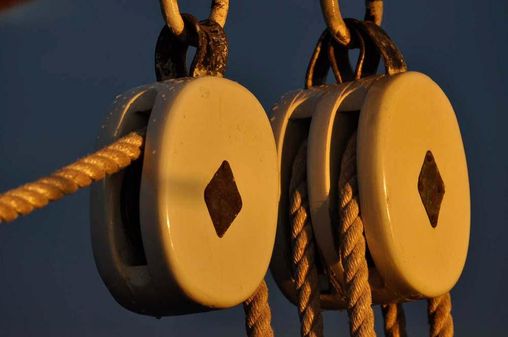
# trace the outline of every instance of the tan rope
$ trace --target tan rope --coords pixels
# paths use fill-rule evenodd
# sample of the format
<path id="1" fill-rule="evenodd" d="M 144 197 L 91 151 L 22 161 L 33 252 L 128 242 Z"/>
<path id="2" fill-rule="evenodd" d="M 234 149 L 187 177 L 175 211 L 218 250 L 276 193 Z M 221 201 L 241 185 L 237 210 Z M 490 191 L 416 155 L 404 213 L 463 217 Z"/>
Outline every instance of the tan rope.
<path id="1" fill-rule="evenodd" d="M 19 187 L 0 195 L 0 222 L 9 222 L 16 219 L 21 215 L 26 215 L 37 209 L 43 208 L 50 202 L 60 199 L 66 195 L 76 192 L 78 189 L 89 186 L 92 182 L 100 180 L 106 176 L 115 173 L 124 168 L 140 156 L 144 140 L 141 132 L 133 132 L 114 143 L 63 168 L 46 177 Z"/>
<path id="2" fill-rule="evenodd" d="M 356 174 L 356 132 L 349 141 L 342 159 L 339 181 L 339 189 L 340 237 L 339 251 L 345 274 L 345 284 L 346 304 L 349 316 L 350 334 L 354 337 L 370 337 L 375 336 L 374 323 L 374 314 L 372 308 L 371 290 L 368 280 L 368 268 L 365 256 L 366 252 L 366 242 L 363 234 L 364 228 L 360 213 L 358 202 Z"/>
<path id="3" fill-rule="evenodd" d="M 381 305 L 384 322 L 384 332 L 386 337 L 407 337 L 406 329 L 405 324 L 405 316 L 402 304 L 385 304 Z"/>
<path id="4" fill-rule="evenodd" d="M 451 297 L 449 293 L 435 298 L 428 299 L 428 316 L 430 328 L 430 337 L 452 337 L 454 334 L 454 329 L 453 318 L 451 314 L 452 305 L 451 301 Z"/>
<path id="5" fill-rule="evenodd" d="M 22 215 L 26 215 L 78 190 L 119 171 L 128 166 L 140 156 L 144 144 L 143 131 L 133 132 L 110 145 L 67 166 L 48 176 L 6 192 L 0 196 L 0 222 L 10 222 Z M 363 234 L 363 223 L 360 216 L 357 193 L 356 170 L 356 134 L 351 137 L 342 159 L 339 183 L 340 209 L 340 239 L 339 250 L 345 273 L 346 301 L 350 323 L 350 332 L 352 337 L 370 337 L 375 336 L 370 286 L 368 282 L 368 266 L 365 258 L 366 244 Z M 301 323 L 301 336 L 319 337 L 323 335 L 323 324 L 319 299 L 318 279 L 314 253 L 313 234 L 308 214 L 308 201 L 306 183 L 306 141 L 300 148 L 294 162 L 290 186 L 293 251 L 293 261 L 295 265 L 295 278 L 298 294 L 298 305 Z M 268 289 L 264 280 L 254 294 L 243 303 L 246 319 L 246 328 L 248 337 L 274 337 L 271 325 L 271 312 L 268 300 Z M 450 293 L 428 300 L 428 313 L 431 337 L 452 337 L 454 333 L 453 319 L 451 313 L 451 298 Z M 390 337 L 406 337 L 404 312 L 401 305 L 390 304 L 382 306 L 385 323 L 385 336 Z"/>
<path id="6" fill-rule="evenodd" d="M 110 145 L 63 168 L 46 177 L 24 185 L 0 195 L 0 222 L 9 222 L 14 220 L 20 215 L 26 215 L 37 209 L 45 207 L 49 202 L 57 200 L 80 189 L 88 186 L 93 182 L 100 180 L 123 169 L 140 157 L 144 143 L 144 130 L 133 132 Z M 245 311 L 247 333 L 249 337 L 273 337 L 274 335 L 271 325 L 271 312 L 268 300 L 268 289 L 264 280 L 254 295 L 245 301 L 243 306 Z"/>
<path id="7" fill-rule="evenodd" d="M 298 296 L 298 308 L 301 326 L 301 337 L 319 337 L 323 336 L 323 323 L 320 304 L 320 293 L 318 285 L 318 274 L 315 262 L 314 249 L 314 240 L 312 228 L 309 217 L 306 175 L 306 160 L 307 144 L 305 141 L 300 147 L 293 163 L 290 187 L 290 207 L 292 250 L 295 283 Z"/>
<path id="8" fill-rule="evenodd" d="M 271 311 L 268 299 L 268 289 L 265 281 L 263 280 L 259 287 L 253 295 L 243 303 L 243 306 L 245 314 L 245 323 L 248 337 L 273 337 L 274 335 L 271 325 Z"/>

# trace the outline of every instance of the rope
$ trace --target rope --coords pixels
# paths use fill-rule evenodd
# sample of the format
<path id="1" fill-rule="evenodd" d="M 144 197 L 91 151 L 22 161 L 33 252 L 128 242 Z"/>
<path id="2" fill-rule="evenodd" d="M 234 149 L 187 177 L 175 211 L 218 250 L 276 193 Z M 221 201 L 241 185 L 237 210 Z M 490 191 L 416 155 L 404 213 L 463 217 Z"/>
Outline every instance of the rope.
<path id="1" fill-rule="evenodd" d="M 110 145 L 67 166 L 55 172 L 51 175 L 19 187 L 0 195 L 0 222 L 12 222 L 21 215 L 26 215 L 46 206 L 51 202 L 73 193 L 80 189 L 88 186 L 93 182 L 100 180 L 123 169 L 140 156 L 144 140 L 142 135 L 144 132 L 133 132 Z"/>
<path id="2" fill-rule="evenodd" d="M 371 290 L 368 281 L 368 266 L 365 258 L 366 244 L 363 232 L 364 230 L 358 203 L 356 173 L 356 134 L 354 134 L 349 141 L 346 149 L 342 158 L 341 169 L 339 180 L 340 212 L 341 223 L 339 236 L 341 240 L 339 247 L 340 256 L 344 267 L 345 275 L 346 301 L 350 323 L 350 335 L 356 337 L 375 336 L 374 325 L 374 317 L 371 305 Z M 428 300 L 428 313 L 431 337 L 452 337 L 454 333 L 453 328 L 453 321 L 451 313 L 451 298 L 449 293 L 442 296 Z M 404 312 L 401 304 L 382 305 L 383 316 L 385 321 L 384 329 L 386 337 L 406 337 Z"/>
<path id="3" fill-rule="evenodd" d="M 0 196 L 0 222 L 12 222 L 21 215 L 27 215 L 59 199 L 121 170 L 140 157 L 144 143 L 144 130 L 133 132 L 100 150 L 58 170 L 49 176 L 8 191 Z M 368 266 L 365 258 L 366 246 L 358 203 L 356 173 L 356 133 L 349 141 L 342 159 L 339 183 L 340 209 L 340 236 L 339 252 L 344 268 L 346 301 L 350 326 L 351 337 L 371 337 L 375 336 L 370 284 L 368 282 Z M 293 263 L 295 267 L 295 281 L 298 294 L 298 307 L 301 326 L 301 337 L 323 337 L 323 323 L 320 305 L 317 268 L 315 262 L 313 233 L 308 214 L 308 202 L 306 176 L 306 155 L 307 145 L 305 141 L 300 148 L 294 160 L 290 186 Z M 271 312 L 268 300 L 268 289 L 264 280 L 255 293 L 243 303 L 246 319 L 246 328 L 248 337 L 274 337 L 271 325 Z M 453 319 L 451 313 L 451 295 L 447 294 L 428 300 L 428 313 L 431 337 L 452 337 L 454 333 Z M 404 312 L 401 304 L 382 305 L 385 337 L 406 337 Z"/>
<path id="4" fill-rule="evenodd" d="M 349 319 L 351 337 L 375 337 L 374 322 L 374 314 L 372 308 L 371 290 L 368 280 L 368 268 L 365 256 L 366 252 L 366 243 L 363 234 L 364 228 L 359 209 L 357 192 L 356 169 L 356 132 L 349 141 L 342 159 L 339 181 L 340 238 L 339 251 L 345 274 L 345 285 L 346 303 Z"/>
<path id="5" fill-rule="evenodd" d="M 307 144 L 305 141 L 299 149 L 293 164 L 290 186 L 290 208 L 291 228 L 292 250 L 295 283 L 298 296 L 298 308 L 301 327 L 301 337 L 323 337 L 323 323 L 320 304 L 320 293 L 318 285 L 318 274 L 315 262 L 314 247 L 314 240 L 312 228 L 309 217 L 306 175 L 306 160 Z"/>
<path id="6" fill-rule="evenodd" d="M 274 337 L 274 333 L 271 324 L 271 311 L 268 299 L 268 288 L 264 279 L 254 294 L 243 303 L 243 306 L 245 314 L 245 323 L 248 337 Z"/>
<path id="7" fill-rule="evenodd" d="M 133 132 L 110 145 L 63 168 L 46 177 L 24 185 L 0 195 L 0 222 L 12 222 L 21 215 L 26 215 L 36 210 L 47 206 L 51 201 L 55 201 L 75 192 L 81 188 L 87 187 L 93 182 L 100 180 L 123 169 L 140 157 L 144 143 L 144 130 Z M 273 337 L 274 335 L 271 325 L 271 312 L 268 300 L 268 289 L 264 280 L 254 294 L 243 303 L 246 316 L 246 329 L 249 337 Z"/>
<path id="8" fill-rule="evenodd" d="M 144 143 L 144 130 L 131 133 L 108 146 L 73 163 L 58 170 L 51 175 L 19 187 L 0 195 L 0 222 L 12 222 L 21 215 L 26 215 L 49 204 L 49 202 L 58 200 L 74 192 L 123 169 L 140 157 Z M 249 337 L 273 337 L 274 333 L 271 327 L 271 312 L 268 300 L 268 289 L 264 280 L 254 295 L 245 301 L 243 306 L 245 311 L 247 333 Z"/>
<path id="9" fill-rule="evenodd" d="M 428 316 L 430 328 L 430 337 L 452 337 L 454 334 L 454 329 L 453 318 L 451 314 L 452 303 L 451 302 L 451 297 L 449 293 L 435 298 L 428 299 Z"/>
<path id="10" fill-rule="evenodd" d="M 386 337 L 407 337 L 405 325 L 406 324 L 404 311 L 402 305 L 403 304 L 385 304 L 381 305 L 384 322 L 384 332 Z"/>

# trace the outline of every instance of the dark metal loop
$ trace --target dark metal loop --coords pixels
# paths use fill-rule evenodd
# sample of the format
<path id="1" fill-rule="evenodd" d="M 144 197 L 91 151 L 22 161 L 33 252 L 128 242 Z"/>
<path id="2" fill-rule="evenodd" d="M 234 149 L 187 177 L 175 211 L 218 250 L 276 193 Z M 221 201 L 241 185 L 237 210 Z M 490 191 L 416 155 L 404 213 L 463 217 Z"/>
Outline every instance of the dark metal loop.
<path id="1" fill-rule="evenodd" d="M 341 14 L 341 8 L 340 10 L 339 0 L 321 0 L 321 6 L 324 18 L 329 30 L 330 30 L 334 39 L 339 43 L 343 45 L 348 45 L 351 41 L 351 34 Z M 365 0 L 366 5 L 365 20 L 373 22 L 378 25 L 381 25 L 383 14 L 383 0 Z"/>
<path id="2" fill-rule="evenodd" d="M 338 83 L 355 80 L 375 74 L 378 68 L 380 60 L 380 56 L 368 41 L 365 41 L 364 37 L 352 28 L 351 33 L 351 43 L 346 46 L 338 43 L 334 40 L 332 41 L 335 53 L 333 58 L 330 58 L 331 67 L 334 73 Z M 349 51 L 353 49 L 359 49 L 359 53 L 354 73 L 352 71 L 350 66 L 348 67 L 343 60 L 347 60 L 349 63 Z"/>
<path id="3" fill-rule="evenodd" d="M 374 75 L 377 71 L 381 57 L 385 65 L 385 74 L 392 75 L 401 72 L 406 71 L 407 67 L 402 54 L 388 35 L 377 25 L 371 22 L 346 19 L 345 22 L 351 34 L 351 42 L 346 46 L 335 41 L 329 31 L 325 30 L 321 36 L 315 48 L 308 67 L 306 76 L 305 87 L 308 88 L 321 85 L 325 83 L 329 69 L 331 68 L 336 79 L 337 83 L 341 83 L 359 79 L 367 76 Z M 359 54 L 354 73 L 351 66 L 349 56 L 349 50 L 359 48 Z"/>
<path id="4" fill-rule="evenodd" d="M 379 54 L 375 52 L 372 47 L 365 42 L 362 35 L 353 30 L 351 43 L 346 46 L 338 43 L 334 39 L 327 28 L 322 34 L 315 48 L 307 69 L 305 84 L 306 88 L 322 85 L 326 83 L 328 72 L 331 68 L 337 84 L 350 81 L 374 74 L 377 70 L 380 59 Z M 359 49 L 359 54 L 355 69 L 353 72 L 348 52 L 352 49 Z"/>
<path id="5" fill-rule="evenodd" d="M 158 82 L 175 78 L 184 77 L 217 76 L 222 77 L 225 72 L 228 54 L 228 42 L 223 28 L 216 22 L 208 19 L 200 22 L 194 17 L 188 14 L 182 14 L 183 19 L 188 33 L 188 38 L 184 41 L 174 34 L 166 24 L 162 29 L 157 42 L 155 53 L 155 69 Z M 189 46 L 195 46 L 197 49 L 189 71 L 187 71 L 186 58 Z"/>
<path id="6" fill-rule="evenodd" d="M 385 75 L 393 75 L 398 73 L 407 71 L 407 65 L 401 52 L 395 44 L 394 42 L 383 29 L 374 23 L 369 21 L 361 21 L 354 19 L 345 19 L 346 23 L 350 30 L 355 30 L 362 37 L 366 44 L 365 48 L 367 56 L 378 54 L 383 60 L 385 67 Z"/>
<path id="7" fill-rule="evenodd" d="M 305 81 L 305 87 L 306 89 L 317 86 L 323 85 L 326 81 L 330 67 L 330 62 L 328 50 L 329 48 L 331 36 L 329 31 L 327 28 L 321 35 L 315 47 L 307 68 L 306 76 Z"/>

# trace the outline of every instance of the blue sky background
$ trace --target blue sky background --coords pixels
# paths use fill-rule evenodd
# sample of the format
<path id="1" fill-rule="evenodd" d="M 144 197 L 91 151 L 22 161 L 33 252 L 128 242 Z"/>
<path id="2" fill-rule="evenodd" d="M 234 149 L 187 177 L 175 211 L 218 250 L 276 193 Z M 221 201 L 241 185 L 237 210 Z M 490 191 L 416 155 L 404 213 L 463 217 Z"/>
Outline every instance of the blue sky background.
<path id="1" fill-rule="evenodd" d="M 5 190 L 48 173 L 92 150 L 98 128 L 115 95 L 136 86 L 154 81 L 153 56 L 155 41 L 163 23 L 157 1 L 97 0 L 37 0 L 32 3 L 0 14 L 0 190 Z M 403 52 L 410 68 L 427 74 L 440 84 L 454 105 L 461 126 L 469 164 L 472 199 L 472 226 L 470 251 L 464 274 L 453 292 L 454 313 L 457 336 L 502 336 L 506 335 L 508 256 L 508 178 L 507 174 L 508 76 L 508 1 L 442 0 L 438 2 L 386 0 L 384 26 Z M 242 308 L 158 320 L 133 314 L 120 307 L 109 294 L 96 272 L 89 238 L 88 191 L 83 191 L 15 223 L 0 226 L 0 336 L 71 336 L 82 337 L 123 336 L 244 336 Z M 226 29 L 230 42 L 230 59 L 227 76 L 249 88 L 267 109 L 285 92 L 302 86 L 307 63 L 313 47 L 324 26 L 318 0 L 268 0 L 244 1 L 232 0 Z M 285 300 L 269 276 L 274 327 L 278 336 L 298 336 L 297 310 Z M 428 335 L 424 302 L 406 305 L 409 333 L 413 336 Z M 325 316 L 326 335 L 347 335 L 347 321 L 345 312 L 328 312 Z M 182 10 L 202 18 L 208 15 L 209 0 L 181 1 Z M 354 17 L 363 16 L 363 1 L 342 1 L 344 13 Z"/>

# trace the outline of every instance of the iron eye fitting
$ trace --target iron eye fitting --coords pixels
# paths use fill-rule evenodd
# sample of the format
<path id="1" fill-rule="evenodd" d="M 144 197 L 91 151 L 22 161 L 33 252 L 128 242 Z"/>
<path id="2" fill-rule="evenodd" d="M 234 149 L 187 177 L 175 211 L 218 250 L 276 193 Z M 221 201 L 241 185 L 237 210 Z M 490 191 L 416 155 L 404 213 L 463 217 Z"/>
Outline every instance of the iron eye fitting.
<path id="1" fill-rule="evenodd" d="M 330 31 L 336 40 L 341 44 L 347 46 L 351 41 L 351 34 L 342 16 L 339 3 L 339 0 L 320 0 L 324 18 Z M 373 22 L 377 25 L 381 25 L 383 17 L 383 0 L 366 0 L 366 5 L 365 20 Z"/>

